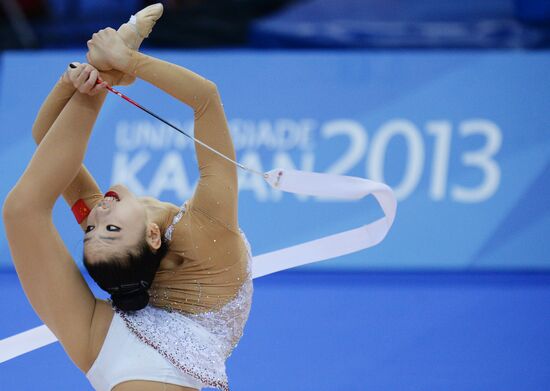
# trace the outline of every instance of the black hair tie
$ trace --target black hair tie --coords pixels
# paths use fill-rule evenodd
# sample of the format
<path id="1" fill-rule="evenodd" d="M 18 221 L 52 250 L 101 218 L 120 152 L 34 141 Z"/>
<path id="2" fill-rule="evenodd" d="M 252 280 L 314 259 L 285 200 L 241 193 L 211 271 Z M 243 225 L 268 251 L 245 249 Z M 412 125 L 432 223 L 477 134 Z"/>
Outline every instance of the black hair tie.
<path id="1" fill-rule="evenodd" d="M 133 283 L 121 284 L 117 286 L 106 289 L 107 292 L 111 294 L 111 298 L 115 306 L 121 310 L 126 311 L 134 311 L 142 309 L 148 304 L 149 298 L 148 289 L 150 285 L 147 281 L 143 281 Z"/>
<path id="2" fill-rule="evenodd" d="M 106 289 L 106 291 L 112 295 L 123 296 L 128 296 L 136 294 L 141 293 L 148 290 L 149 286 L 149 282 L 143 281 L 138 282 L 125 284 L 121 284 L 117 286 Z"/>

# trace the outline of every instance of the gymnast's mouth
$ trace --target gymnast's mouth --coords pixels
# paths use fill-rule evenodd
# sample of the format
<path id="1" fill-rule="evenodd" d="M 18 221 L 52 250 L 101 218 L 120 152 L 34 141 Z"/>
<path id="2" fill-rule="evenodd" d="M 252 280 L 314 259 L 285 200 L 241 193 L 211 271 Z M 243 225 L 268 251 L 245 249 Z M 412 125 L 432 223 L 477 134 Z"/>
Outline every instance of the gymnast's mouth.
<path id="1" fill-rule="evenodd" d="M 118 194 L 114 191 L 107 191 L 109 192 L 105 193 L 104 198 L 108 198 L 111 197 L 115 199 L 116 201 L 120 201 L 120 198 Z"/>

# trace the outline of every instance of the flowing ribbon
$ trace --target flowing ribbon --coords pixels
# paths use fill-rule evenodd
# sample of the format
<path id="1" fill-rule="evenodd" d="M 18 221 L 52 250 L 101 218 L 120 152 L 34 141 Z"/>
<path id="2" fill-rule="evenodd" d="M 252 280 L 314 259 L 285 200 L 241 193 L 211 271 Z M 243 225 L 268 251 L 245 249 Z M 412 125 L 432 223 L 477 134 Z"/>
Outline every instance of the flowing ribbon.
<path id="1" fill-rule="evenodd" d="M 263 178 L 274 188 L 287 192 L 305 195 L 336 198 L 344 200 L 358 200 L 372 193 L 384 212 L 385 216 L 375 221 L 357 228 L 342 232 L 253 257 L 252 264 L 253 279 L 283 270 L 359 251 L 373 246 L 379 243 L 384 239 L 392 225 L 396 214 L 396 200 L 392 191 L 387 185 L 362 178 L 284 169 L 276 169 L 263 174 Z M 47 327 L 43 325 L 0 341 L 0 363 L 55 342 L 56 338 Z"/>
<path id="2" fill-rule="evenodd" d="M 385 217 L 363 226 L 336 234 L 253 257 L 252 273 L 254 278 L 259 277 L 279 271 L 352 253 L 371 247 L 381 242 L 387 234 L 393 223 L 396 211 L 396 200 L 393 192 L 387 185 L 362 178 L 284 169 L 275 169 L 264 174 L 264 179 L 274 188 L 287 192 L 306 195 L 336 198 L 344 200 L 357 200 L 371 194 L 375 197 L 384 212 Z"/>
<path id="3" fill-rule="evenodd" d="M 0 363 L 4 362 L 21 355 L 58 341 L 53 333 L 44 325 L 41 326 L 37 327 L 15 335 L 2 340 L 0 340 Z"/>

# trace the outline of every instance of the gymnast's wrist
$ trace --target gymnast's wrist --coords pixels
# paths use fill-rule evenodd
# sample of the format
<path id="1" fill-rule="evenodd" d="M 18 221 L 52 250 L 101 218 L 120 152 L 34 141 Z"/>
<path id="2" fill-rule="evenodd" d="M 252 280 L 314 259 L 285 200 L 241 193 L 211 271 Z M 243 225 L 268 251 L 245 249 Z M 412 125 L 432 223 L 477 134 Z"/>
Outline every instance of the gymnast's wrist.
<path id="1" fill-rule="evenodd" d="M 110 86 L 117 86 L 124 75 L 124 74 L 119 71 L 113 70 L 109 70 L 111 71 L 100 71 L 99 76 L 99 78 L 103 81 L 107 82 Z"/>
<path id="2" fill-rule="evenodd" d="M 126 60 L 125 65 L 120 69 L 119 70 L 124 73 L 133 76 L 135 76 L 138 63 L 141 55 L 138 51 L 128 48 L 128 52 L 124 55 L 127 57 Z"/>

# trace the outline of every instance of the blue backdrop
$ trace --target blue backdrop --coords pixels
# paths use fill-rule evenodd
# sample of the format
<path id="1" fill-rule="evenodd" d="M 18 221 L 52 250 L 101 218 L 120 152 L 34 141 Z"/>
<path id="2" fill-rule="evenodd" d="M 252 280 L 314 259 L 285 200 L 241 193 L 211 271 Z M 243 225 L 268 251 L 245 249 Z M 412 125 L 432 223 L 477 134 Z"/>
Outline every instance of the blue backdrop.
<path id="1" fill-rule="evenodd" d="M 313 266 L 301 273 L 279 273 L 256 281 L 254 303 L 244 338 L 227 364 L 231 383 L 234 390 L 405 391 L 430 390 L 461 391 L 547 391 L 550 380 L 550 295 L 549 250 L 550 150 L 548 96 L 550 55 L 546 53 L 417 52 L 413 53 L 313 52 L 154 52 L 159 56 L 183 64 L 215 81 L 221 91 L 240 161 L 265 171 L 279 165 L 383 179 L 395 188 L 400 200 L 396 222 L 386 241 L 374 249 Z M 179 203 L 191 195 L 197 173 L 193 150 L 187 139 L 161 125 L 113 95 L 105 106 L 90 145 L 87 163 L 104 189 L 115 181 L 124 181 L 134 190 Z M 240 219 L 256 254 L 359 225 L 380 215 L 373 200 L 349 203 L 299 198 L 275 193 L 253 178 L 241 176 Z M 4 198 L 23 170 L 34 149 L 30 134 L 33 118 L 49 89 L 69 61 L 83 59 L 84 52 L 4 53 L 0 73 L 0 199 Z M 87 390 L 92 388 L 56 343 L 0 365 L 0 390 Z M 14 272 L 0 273 L 0 340 L 41 324 L 27 301 Z M 192 111 L 139 81 L 124 92 L 189 130 L 192 126 Z M 82 237 L 66 206 L 60 203 L 55 210 L 55 220 L 70 250 L 79 260 Z M 0 268 L 8 272 L 12 267 L 3 231 L 0 235 Z M 402 270 L 394 273 L 348 273 L 357 270 Z M 517 273 L 519 269 L 543 270 L 547 273 Z"/>
<path id="2" fill-rule="evenodd" d="M 194 70 L 217 83 L 223 99 L 240 162 L 261 171 L 282 167 L 361 176 L 384 181 L 394 188 L 400 201 L 396 222 L 386 241 L 374 249 L 309 267 L 329 269 L 434 269 L 457 270 L 484 269 L 549 269 L 550 187 L 550 150 L 548 96 L 550 56 L 547 52 L 529 53 L 431 52 L 243 52 L 171 52 L 152 53 Z M 147 194 L 180 204 L 191 195 L 198 174 L 191 142 L 115 96 L 110 96 L 94 131 L 86 162 L 103 189 L 117 182 L 124 182 L 136 193 Z M 299 197 L 270 190 L 261 179 L 240 172 L 240 221 L 257 254 L 359 226 L 381 215 L 373 200 L 347 203 Z M 85 52 L 3 53 L 0 93 L 1 150 L 0 159 L 0 200 L 4 198 L 22 172 L 34 149 L 30 133 L 34 115 L 54 82 L 71 60 L 83 60 Z M 122 91 L 186 129 L 192 130 L 192 110 L 140 80 Z M 81 252 L 81 234 L 66 206 L 59 204 L 54 215 L 61 234 L 78 260 Z M 0 237 L 1 268 L 12 268 L 4 233 Z"/>

